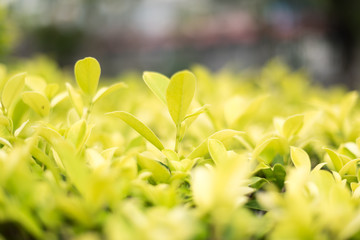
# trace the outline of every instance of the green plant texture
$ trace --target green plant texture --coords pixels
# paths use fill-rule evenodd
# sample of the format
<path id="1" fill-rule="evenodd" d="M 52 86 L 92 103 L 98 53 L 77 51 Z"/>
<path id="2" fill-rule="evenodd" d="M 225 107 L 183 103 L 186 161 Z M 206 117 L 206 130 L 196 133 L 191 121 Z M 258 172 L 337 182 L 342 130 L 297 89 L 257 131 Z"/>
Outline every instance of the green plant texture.
<path id="1" fill-rule="evenodd" d="M 19 66 L 0 66 L 0 239 L 95 239 L 133 239 L 156 240 L 217 239 L 360 239 L 360 110 L 357 91 L 350 92 L 340 87 L 323 88 L 309 81 L 305 73 L 291 70 L 278 60 L 273 60 L 256 72 L 235 73 L 225 70 L 213 73 L 201 66 L 178 72 L 169 77 L 153 72 L 123 75 L 109 82 L 102 79 L 100 63 L 95 59 L 88 56 L 75 64 L 73 77 L 59 70 L 48 60 L 36 59 Z"/>

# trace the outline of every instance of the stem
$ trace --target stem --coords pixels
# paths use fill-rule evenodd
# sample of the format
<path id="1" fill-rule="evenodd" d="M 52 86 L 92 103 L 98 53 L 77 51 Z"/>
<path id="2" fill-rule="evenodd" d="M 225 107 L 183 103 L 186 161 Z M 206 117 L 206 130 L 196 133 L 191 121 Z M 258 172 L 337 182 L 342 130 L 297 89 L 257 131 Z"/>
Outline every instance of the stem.
<path id="1" fill-rule="evenodd" d="M 94 105 L 92 101 L 90 99 L 87 110 L 84 117 L 84 118 L 87 123 L 90 114 Z"/>
<path id="2" fill-rule="evenodd" d="M 179 146 L 180 140 L 181 142 L 180 136 L 180 132 L 181 126 L 182 125 L 178 124 L 176 126 L 176 136 L 175 147 L 174 151 L 177 152 L 178 152 Z"/>

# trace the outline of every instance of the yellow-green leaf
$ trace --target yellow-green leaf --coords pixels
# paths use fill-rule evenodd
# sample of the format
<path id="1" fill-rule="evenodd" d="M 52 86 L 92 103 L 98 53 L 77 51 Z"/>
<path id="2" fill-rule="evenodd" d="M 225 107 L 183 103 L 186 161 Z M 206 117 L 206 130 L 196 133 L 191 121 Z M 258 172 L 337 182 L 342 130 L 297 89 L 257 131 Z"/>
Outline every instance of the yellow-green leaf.
<path id="1" fill-rule="evenodd" d="M 67 134 L 66 139 L 70 141 L 77 149 L 78 150 L 84 145 L 86 141 L 89 134 L 87 134 L 88 128 L 85 120 L 81 119 L 73 124 L 70 128 Z"/>
<path id="2" fill-rule="evenodd" d="M 76 110 L 80 117 L 83 113 L 83 101 L 80 94 L 77 92 L 75 90 L 70 83 L 66 83 L 66 86 L 70 99 L 74 106 Z"/>
<path id="3" fill-rule="evenodd" d="M 311 169 L 311 163 L 310 159 L 308 155 L 303 149 L 296 147 L 291 146 L 291 150 L 290 155 L 291 155 L 291 159 L 296 168 L 297 168 L 305 167 L 309 173 Z"/>
<path id="4" fill-rule="evenodd" d="M 149 72 L 147 71 L 143 73 L 143 79 L 146 84 L 155 95 L 166 105 L 166 93 L 169 83 L 170 79 L 167 77 L 159 73 L 153 72 Z"/>
<path id="5" fill-rule="evenodd" d="M 101 72 L 100 64 L 98 62 L 95 58 L 89 57 L 87 57 L 83 59 L 76 62 L 74 72 L 75 70 L 75 77 L 78 85 L 85 94 L 88 95 L 93 96 L 96 92 Z"/>
<path id="6" fill-rule="evenodd" d="M 102 98 L 118 90 L 127 86 L 125 83 L 121 82 L 112 85 L 108 87 L 106 87 L 100 88 L 93 98 L 92 101 L 94 104 Z"/>
<path id="7" fill-rule="evenodd" d="M 283 135 L 285 138 L 289 138 L 292 136 L 297 134 L 301 129 L 303 125 L 304 119 L 304 115 L 294 115 L 286 119 L 283 125 L 282 130 Z"/>
<path id="8" fill-rule="evenodd" d="M 34 91 L 43 92 L 43 91 L 46 87 L 46 81 L 41 77 L 33 75 L 31 75 L 26 77 L 25 83 L 30 89 Z"/>
<path id="9" fill-rule="evenodd" d="M 228 156 L 227 155 L 227 151 L 223 143 L 220 141 L 216 139 L 209 139 L 208 142 L 209 154 L 210 152 L 211 157 L 216 164 L 218 164 L 221 162 L 226 160 Z"/>
<path id="10" fill-rule="evenodd" d="M 131 114 L 126 112 L 120 111 L 114 111 L 106 114 L 108 115 L 119 118 L 129 125 L 131 127 L 146 139 L 152 144 L 160 150 L 164 149 L 163 145 L 159 139 L 152 130 L 134 116 Z"/>
<path id="11" fill-rule="evenodd" d="M 4 88 L 2 94 L 2 102 L 3 106 L 7 109 L 9 109 L 11 105 L 19 96 L 23 88 L 24 87 L 26 74 L 25 73 L 21 73 L 14 76 L 5 83 Z"/>
<path id="12" fill-rule="evenodd" d="M 226 130 L 222 130 L 215 133 L 210 136 L 205 140 L 188 155 L 187 158 L 192 159 L 205 156 L 208 152 L 208 140 L 211 139 L 216 139 L 224 143 L 225 140 L 230 139 L 235 136 L 241 134 L 243 134 L 243 132 L 230 129 L 224 129 Z"/>
<path id="13" fill-rule="evenodd" d="M 38 92 L 32 92 L 28 91 L 30 92 L 25 92 L 22 94 L 22 98 L 25 104 L 26 104 L 32 108 L 36 113 L 43 117 L 47 116 L 49 114 L 50 110 L 50 103 L 48 99 L 45 96 Z"/>
<path id="14" fill-rule="evenodd" d="M 50 83 L 52 84 L 49 84 L 45 87 L 44 92 L 46 96 L 50 99 L 51 99 L 55 96 L 59 89 L 59 85 L 55 83 Z"/>
<path id="15" fill-rule="evenodd" d="M 5 65 L 0 63 L 0 90 L 2 89 L 5 83 L 7 71 L 7 69 Z"/>
<path id="16" fill-rule="evenodd" d="M 343 176 L 347 174 L 352 175 L 356 175 L 357 165 L 360 160 L 360 159 L 354 159 L 348 162 L 343 166 L 339 172 L 340 175 Z"/>
<path id="17" fill-rule="evenodd" d="M 339 172 L 340 170 L 343 166 L 344 165 L 342 160 L 339 154 L 336 152 L 328 148 L 324 148 L 329 156 L 336 171 Z"/>
<path id="18" fill-rule="evenodd" d="M 138 161 L 139 166 L 143 169 L 148 170 L 152 173 L 152 176 L 156 182 L 167 182 L 171 175 L 171 174 L 167 166 L 166 166 L 162 163 L 149 157 L 144 154 L 139 154 L 137 159 Z"/>
<path id="19" fill-rule="evenodd" d="M 185 118 L 186 114 L 194 96 L 195 92 L 196 79 L 194 75 L 190 71 L 181 71 L 176 73 L 172 76 L 166 92 L 166 99 L 169 112 L 172 118 L 176 125 L 180 125 L 184 118 Z"/>

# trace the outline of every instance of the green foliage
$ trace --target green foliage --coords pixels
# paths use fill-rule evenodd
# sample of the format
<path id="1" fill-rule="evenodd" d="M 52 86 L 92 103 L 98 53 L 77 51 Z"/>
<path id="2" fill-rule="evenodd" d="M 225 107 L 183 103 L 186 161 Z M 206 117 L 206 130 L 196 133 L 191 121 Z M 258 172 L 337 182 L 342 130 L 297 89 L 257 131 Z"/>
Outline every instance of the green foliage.
<path id="1" fill-rule="evenodd" d="M 214 74 L 199 66 L 176 73 L 170 78 L 156 72 L 146 72 L 142 75 L 125 75 L 106 83 L 100 77 L 100 65 L 94 58 L 85 58 L 75 64 L 75 81 L 43 59 L 28 63 L 17 73 L 12 66 L 0 65 L 0 83 L 1 101 L 0 126 L 0 239 L 222 239 L 358 239 L 360 235 L 360 172 L 359 168 L 360 150 L 360 110 L 357 91 L 348 92 L 339 87 L 323 88 L 310 83 L 302 72 L 293 72 L 276 60 L 251 75 L 233 73 L 224 70 Z"/>

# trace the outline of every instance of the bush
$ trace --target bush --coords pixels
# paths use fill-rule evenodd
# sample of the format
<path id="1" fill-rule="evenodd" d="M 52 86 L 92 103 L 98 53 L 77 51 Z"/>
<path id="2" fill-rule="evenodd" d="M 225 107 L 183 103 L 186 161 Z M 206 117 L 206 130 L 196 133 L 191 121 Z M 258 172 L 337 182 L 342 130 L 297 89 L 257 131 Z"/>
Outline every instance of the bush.
<path id="1" fill-rule="evenodd" d="M 62 73 L 43 61 L 33 62 L 28 73 L 8 74 L 6 65 L 0 67 L 1 110 L 0 121 L 0 233 L 4 239 L 315 239 L 356 239 L 360 237 L 360 197 L 358 161 L 360 156 L 358 92 L 349 92 L 339 87 L 325 88 L 309 83 L 305 73 L 292 71 L 275 59 L 257 73 L 236 74 L 225 70 L 218 73 L 211 73 L 203 67 L 195 65 L 191 71 L 179 71 L 169 78 L 159 73 L 145 72 L 141 83 L 137 74 L 119 77 L 111 86 L 99 86 L 100 64 L 93 58 L 84 58 L 75 64 L 76 85 Z"/>

